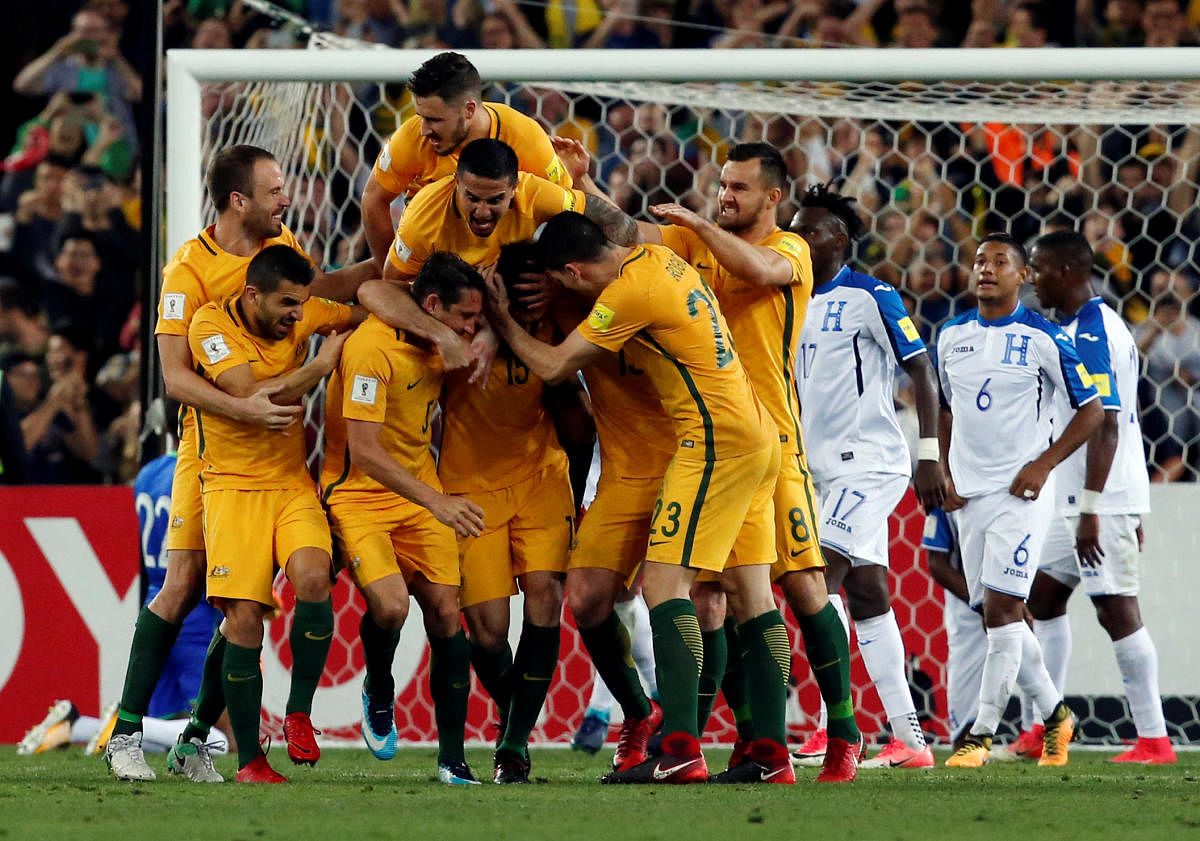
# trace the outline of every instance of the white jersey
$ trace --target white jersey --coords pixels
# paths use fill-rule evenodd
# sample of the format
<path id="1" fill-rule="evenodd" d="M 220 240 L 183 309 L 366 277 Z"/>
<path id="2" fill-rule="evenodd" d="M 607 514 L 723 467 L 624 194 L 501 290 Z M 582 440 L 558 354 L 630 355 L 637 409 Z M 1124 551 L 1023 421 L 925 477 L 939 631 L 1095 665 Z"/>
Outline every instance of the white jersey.
<path id="1" fill-rule="evenodd" d="M 906 442 L 894 409 L 894 383 L 896 364 L 927 352 L 894 286 L 844 267 L 832 280 L 815 288 L 802 329 L 796 364 L 796 379 L 806 445 L 806 461 L 816 483 L 824 483 L 836 477 L 867 472 L 910 475 L 911 465 Z"/>
<path id="2" fill-rule="evenodd" d="M 1099 297 L 1093 297 L 1072 318 L 1064 321 L 1062 327 L 1073 340 L 1081 360 L 1099 394 L 1105 411 L 1119 411 L 1117 447 L 1096 514 L 1141 514 L 1149 511 L 1149 487 L 1137 401 L 1137 388 L 1140 372 L 1139 354 L 1133 336 L 1120 316 Z M 1065 515 L 1078 515 L 1079 495 L 1085 483 L 1087 444 L 1077 450 L 1056 468 L 1058 510 Z M 1054 408 L 1056 432 L 1060 433 L 1074 414 L 1066 399 L 1056 398 Z"/>
<path id="3" fill-rule="evenodd" d="M 949 454 L 949 467 L 958 495 L 969 498 L 1008 488 L 1021 468 L 1041 454 L 1050 443 L 1052 431 L 1052 400 L 1056 391 L 1061 392 L 1074 410 L 1098 397 L 1068 335 L 1046 319 L 1018 304 L 1013 313 L 997 320 L 986 320 L 974 308 L 944 324 L 937 341 L 938 370 L 943 402 L 952 411 L 953 423 Z"/>

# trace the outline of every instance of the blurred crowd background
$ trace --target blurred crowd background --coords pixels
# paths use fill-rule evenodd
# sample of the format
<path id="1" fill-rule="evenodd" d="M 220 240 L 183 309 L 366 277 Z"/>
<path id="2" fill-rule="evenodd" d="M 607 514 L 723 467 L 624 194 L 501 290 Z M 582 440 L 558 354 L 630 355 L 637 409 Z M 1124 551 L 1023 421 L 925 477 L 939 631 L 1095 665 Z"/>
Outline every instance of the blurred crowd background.
<path id="1" fill-rule="evenodd" d="M 1191 126 L 1139 125 L 1077 126 L 765 117 L 590 97 L 570 98 L 557 91 L 507 87 L 489 93 L 535 115 L 550 131 L 580 139 L 594 156 L 602 185 L 632 214 L 662 200 L 680 200 L 704 214 L 713 213 L 722 150 L 733 140 L 765 138 L 784 150 L 797 190 L 779 218 L 785 226 L 805 185 L 833 179 L 856 198 L 870 225 L 852 255 L 857 267 L 898 286 L 927 341 L 944 320 L 973 304 L 967 281 L 976 240 L 987 231 L 1005 229 L 1026 242 L 1056 227 L 1082 230 L 1096 250 L 1099 286 L 1132 325 L 1143 355 L 1142 402 L 1148 461 L 1155 480 L 1194 481 L 1200 474 L 1200 319 L 1197 192 L 1200 133 Z M 0 135 L 5 155 L 0 182 L 0 432 L 10 444 L 18 435 L 28 454 L 21 471 L 2 450 L 0 480 L 45 484 L 129 481 L 139 465 L 139 376 L 152 278 L 143 277 L 142 153 L 138 130 L 146 121 L 156 55 L 146 15 L 134 0 L 12 0 L 0 53 L 12 81 L 0 104 L 11 117 Z M 331 33 L 380 45 L 440 48 L 818 48 L 1193 46 L 1200 30 L 1200 0 L 792 0 L 276 0 L 280 7 Z M 311 137 L 302 177 L 290 185 L 297 210 L 289 221 L 315 256 L 334 267 L 365 256 L 355 203 L 381 141 L 412 108 L 401 84 L 357 89 L 334 147 Z M 165 47 L 283 49 L 305 46 L 301 32 L 238 0 L 166 0 L 162 22 Z M 211 146 L 234 121 L 246 94 L 237 85 L 206 88 L 204 104 Z"/>

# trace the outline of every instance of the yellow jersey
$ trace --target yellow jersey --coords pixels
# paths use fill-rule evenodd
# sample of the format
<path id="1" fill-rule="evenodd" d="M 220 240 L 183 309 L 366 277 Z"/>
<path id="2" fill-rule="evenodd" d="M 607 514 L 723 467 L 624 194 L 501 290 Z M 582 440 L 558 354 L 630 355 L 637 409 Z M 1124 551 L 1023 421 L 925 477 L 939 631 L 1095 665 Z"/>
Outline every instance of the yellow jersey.
<path id="1" fill-rule="evenodd" d="M 494 361 L 490 381 L 486 389 L 467 382 L 469 374 L 462 370 L 447 375 L 444 398 L 443 436 L 438 473 L 447 492 L 459 494 L 503 489 L 514 485 L 547 467 L 566 464 L 566 455 L 558 441 L 554 423 L 543 402 L 544 382 L 536 376 L 506 348 Z M 539 338 L 549 339 L 548 329 L 540 332 Z"/>
<path id="2" fill-rule="evenodd" d="M 791 280 L 788 286 L 753 286 L 734 276 L 718 263 L 702 239 L 692 230 L 678 226 L 661 226 L 662 242 L 696 269 L 716 295 L 756 394 L 777 426 L 783 454 L 795 454 L 803 450 L 799 403 L 795 380 L 795 359 L 801 330 L 813 289 L 813 275 L 808 245 L 799 235 L 777 229 L 755 245 L 767 247 L 783 256 L 793 268 Z"/>
<path id="3" fill-rule="evenodd" d="M 583 369 L 592 407 L 601 456 L 602 475 L 618 478 L 661 478 L 676 449 L 675 432 L 663 408 L 660 398 L 644 368 L 649 350 L 635 343 L 629 343 L 615 354 L 607 354 Z"/>
<path id="4" fill-rule="evenodd" d="M 436 466 L 430 449 L 432 422 L 442 388 L 443 367 L 436 349 L 413 344 L 402 331 L 388 326 L 371 314 L 345 342 L 338 367 L 331 376 L 326 390 L 325 459 L 321 477 L 324 501 L 356 500 L 392 492 L 351 464 L 347 436 L 347 419 L 382 423 L 380 443 L 388 454 L 422 482 L 440 490 Z"/>
<path id="5" fill-rule="evenodd" d="M 257 381 L 283 376 L 305 364 L 309 341 L 313 333 L 347 329 L 352 319 L 350 306 L 311 296 L 303 307 L 303 317 L 294 324 L 288 337 L 277 341 L 255 336 L 244 324 L 234 296 L 219 302 L 210 302 L 196 312 L 188 332 L 189 345 L 203 375 L 215 383 L 220 374 L 247 363 Z M 204 489 L 262 490 L 298 488 L 312 481 L 306 466 L 305 434 L 302 420 L 298 418 L 282 433 L 253 424 L 237 422 L 220 416 L 195 412 L 199 454 L 204 464 L 201 476 Z"/>
<path id="6" fill-rule="evenodd" d="M 442 178 L 455 174 L 459 157 L 458 150 L 448 155 L 438 155 L 429 141 L 421 135 L 421 117 L 414 115 L 403 122 L 380 152 L 373 169 L 375 180 L 388 192 L 413 196 L 422 188 Z M 490 115 L 491 125 L 488 137 L 505 143 L 516 152 L 519 170 L 542 177 L 565 188 L 572 188 L 572 178 L 556 154 L 546 132 L 535 120 L 504 104 L 485 102 L 479 105 Z"/>
<path id="7" fill-rule="evenodd" d="M 695 270 L 666 246 L 644 245 L 634 247 L 615 278 L 600 295 L 587 319 L 576 328 L 585 340 L 614 353 L 632 339 L 651 353 L 638 353 L 637 362 L 651 380 L 674 427 L 677 446 L 676 457 L 709 461 L 751 453 L 770 445 L 779 432 L 758 400 L 731 340 L 729 330 L 714 294 Z"/>
<path id="8" fill-rule="evenodd" d="M 453 252 L 473 266 L 480 267 L 496 263 L 502 246 L 530 239 L 539 226 L 562 211 L 583 211 L 587 199 L 582 191 L 566 188 L 525 172 L 520 172 L 510 207 L 488 237 L 475 236 L 457 203 L 455 176 L 447 176 L 421 190 L 406 207 L 388 256 L 389 263 L 404 277 L 414 277 L 430 254 L 440 250 Z"/>

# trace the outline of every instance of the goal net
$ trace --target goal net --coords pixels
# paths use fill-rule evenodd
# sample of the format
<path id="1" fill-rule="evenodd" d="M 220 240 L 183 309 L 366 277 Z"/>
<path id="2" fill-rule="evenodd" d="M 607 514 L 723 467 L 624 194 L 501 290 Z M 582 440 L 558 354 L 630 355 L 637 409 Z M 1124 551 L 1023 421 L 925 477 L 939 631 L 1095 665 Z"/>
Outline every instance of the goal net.
<path id="1" fill-rule="evenodd" d="M 732 142 L 765 140 L 783 151 L 793 182 L 778 221 L 786 226 L 805 186 L 832 179 L 857 200 L 868 231 L 854 247 L 853 265 L 897 287 L 927 342 L 944 321 L 973 304 L 967 276 L 977 242 L 987 232 L 1005 229 L 1024 242 L 1061 227 L 1083 231 L 1096 251 L 1098 289 L 1132 325 L 1144 353 L 1139 391 L 1149 470 L 1165 484 L 1155 486 L 1155 512 L 1146 520 L 1142 611 L 1160 652 L 1162 687 L 1171 736 L 1179 742 L 1200 742 L 1200 663 L 1190 642 L 1191 610 L 1177 583 L 1199 539 L 1194 514 L 1200 470 L 1200 339 L 1196 205 L 1200 84 L 1166 76 L 1185 63 L 1151 49 L 1132 59 L 1094 51 L 747 51 L 672 52 L 468 53 L 489 83 L 484 99 L 506 103 L 536 118 L 550 132 L 578 139 L 590 150 L 598 182 L 630 213 L 645 219 L 648 204 L 676 200 L 708 217 L 714 216 L 720 163 Z M 213 218 L 200 177 L 214 150 L 238 141 L 264 146 L 279 156 L 293 202 L 286 221 L 320 265 L 335 268 L 366 257 L 358 199 L 382 144 L 413 108 L 404 81 L 430 51 L 383 51 L 317 34 L 306 51 L 170 53 L 168 252 Z M 931 581 L 920 546 L 923 517 L 910 491 L 891 519 L 894 608 L 904 635 L 917 710 L 934 739 L 947 737 L 942 589 Z M 1083 595 L 1070 605 L 1076 647 L 1065 687 L 1088 742 L 1114 744 L 1135 735 L 1111 648 Z M 334 594 L 339 630 L 313 716 L 329 737 L 356 739 L 362 663 L 356 640 L 361 601 L 342 577 Z M 584 713 L 591 680 L 590 663 L 567 615 L 563 628 L 562 664 L 534 740 L 567 741 Z M 398 719 L 402 739 L 425 741 L 434 736 L 421 622 L 411 616 L 397 657 Z M 819 701 L 794 624 L 796 651 L 790 721 L 796 738 L 812 729 Z M 279 723 L 288 661 L 285 620 L 270 629 L 266 707 Z M 886 721 L 857 653 L 853 663 L 855 706 L 867 738 L 886 739 Z M 494 712 L 478 686 L 472 696 L 468 737 L 488 740 Z M 707 738 L 726 743 L 734 734 L 728 711 L 720 701 Z M 912 437 L 916 428 L 911 389 L 901 381 L 895 399 Z M 320 459 L 320 399 L 313 399 L 308 413 L 316 459 Z"/>

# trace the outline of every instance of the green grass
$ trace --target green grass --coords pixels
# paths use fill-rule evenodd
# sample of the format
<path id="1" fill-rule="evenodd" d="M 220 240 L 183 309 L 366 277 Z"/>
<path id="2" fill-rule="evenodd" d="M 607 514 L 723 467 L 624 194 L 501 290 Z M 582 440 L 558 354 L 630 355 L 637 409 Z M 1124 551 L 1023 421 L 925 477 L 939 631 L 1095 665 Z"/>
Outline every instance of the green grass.
<path id="1" fill-rule="evenodd" d="M 1112 766 L 1103 760 L 1112 754 L 1075 751 L 1068 769 L 1055 770 L 1027 764 L 993 765 L 978 771 L 864 771 L 852 786 L 814 786 L 815 769 L 802 769 L 796 786 L 607 787 L 596 783 L 610 753 L 591 756 L 554 748 L 533 751 L 535 785 L 523 786 L 444 787 L 434 782 L 435 754 L 431 749 L 405 749 L 390 763 L 377 762 L 363 750 L 327 750 L 316 769 L 291 767 L 282 748 L 271 753 L 276 768 L 292 779 L 287 786 L 192 785 L 161 771 L 157 783 L 121 784 L 110 777 L 101 759 L 83 757 L 78 748 L 30 757 L 18 757 L 8 745 L 0 749 L 0 839 L 158 841 L 209 839 L 353 841 L 399 837 L 408 841 L 485 841 L 669 839 L 673 841 L 743 841 L 750 839 L 933 841 L 1068 839 L 1200 839 L 1200 753 L 1181 753 L 1179 765 L 1163 767 Z M 471 749 L 467 759 L 482 777 L 490 770 L 490 753 Z M 727 751 L 709 751 L 710 767 L 723 767 Z M 233 759 L 220 756 L 217 768 L 232 777 Z M 156 770 L 163 769 L 163 755 L 149 757 Z"/>

